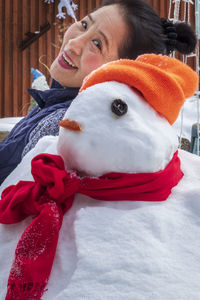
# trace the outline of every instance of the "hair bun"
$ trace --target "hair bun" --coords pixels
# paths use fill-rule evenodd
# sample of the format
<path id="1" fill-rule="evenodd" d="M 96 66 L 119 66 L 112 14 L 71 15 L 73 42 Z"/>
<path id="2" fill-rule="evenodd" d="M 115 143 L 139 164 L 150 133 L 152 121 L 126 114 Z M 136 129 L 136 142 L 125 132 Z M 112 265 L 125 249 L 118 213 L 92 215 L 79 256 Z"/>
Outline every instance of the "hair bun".
<path id="1" fill-rule="evenodd" d="M 177 40 L 176 49 L 183 54 L 189 54 L 193 51 L 194 51 L 196 46 L 197 40 L 196 36 L 192 29 L 187 23 L 181 22 L 180 22 L 175 23 L 175 24 L 177 35 Z"/>
<path id="2" fill-rule="evenodd" d="M 163 27 L 164 33 L 166 36 L 166 41 L 167 52 L 170 53 L 176 49 L 177 43 L 177 37 L 178 37 L 175 25 L 168 19 L 164 18 L 161 18 L 161 22 Z"/>
<path id="3" fill-rule="evenodd" d="M 192 29 L 191 26 L 184 22 L 180 22 L 172 23 L 169 19 L 161 18 L 161 22 L 163 27 L 164 33 L 166 36 L 165 44 L 166 43 L 167 52 L 170 53 L 175 50 L 177 50 L 181 53 L 184 54 L 188 54 L 192 52 L 195 49 L 197 41 L 195 34 Z"/>

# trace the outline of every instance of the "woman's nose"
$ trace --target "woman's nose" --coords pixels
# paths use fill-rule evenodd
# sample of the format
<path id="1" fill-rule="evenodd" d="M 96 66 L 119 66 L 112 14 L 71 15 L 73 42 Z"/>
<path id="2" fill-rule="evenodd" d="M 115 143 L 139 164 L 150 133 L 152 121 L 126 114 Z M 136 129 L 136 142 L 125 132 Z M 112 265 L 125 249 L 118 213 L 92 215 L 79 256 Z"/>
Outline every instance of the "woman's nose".
<path id="1" fill-rule="evenodd" d="M 79 36 L 78 36 L 69 40 L 67 44 L 67 49 L 72 52 L 79 56 L 83 53 L 82 52 L 83 49 L 86 45 L 87 41 L 87 37 L 83 36 L 85 35 L 81 35 Z"/>

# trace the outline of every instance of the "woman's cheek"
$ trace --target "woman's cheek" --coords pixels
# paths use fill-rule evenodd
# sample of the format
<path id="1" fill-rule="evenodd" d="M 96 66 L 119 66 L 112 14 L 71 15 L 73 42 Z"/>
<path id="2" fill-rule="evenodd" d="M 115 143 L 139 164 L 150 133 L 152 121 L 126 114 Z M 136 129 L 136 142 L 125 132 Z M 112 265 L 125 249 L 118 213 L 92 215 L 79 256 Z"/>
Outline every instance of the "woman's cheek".
<path id="1" fill-rule="evenodd" d="M 75 23 L 73 23 L 65 32 L 63 39 L 63 43 L 66 43 L 68 40 L 73 38 L 76 34 L 78 27 L 79 26 Z"/>
<path id="2" fill-rule="evenodd" d="M 90 70 L 88 71 L 92 71 L 99 67 L 104 63 L 103 59 L 101 55 L 98 55 L 94 54 L 96 55 L 91 55 L 86 58 L 85 57 L 84 64 L 86 66 L 88 66 L 86 67 Z"/>

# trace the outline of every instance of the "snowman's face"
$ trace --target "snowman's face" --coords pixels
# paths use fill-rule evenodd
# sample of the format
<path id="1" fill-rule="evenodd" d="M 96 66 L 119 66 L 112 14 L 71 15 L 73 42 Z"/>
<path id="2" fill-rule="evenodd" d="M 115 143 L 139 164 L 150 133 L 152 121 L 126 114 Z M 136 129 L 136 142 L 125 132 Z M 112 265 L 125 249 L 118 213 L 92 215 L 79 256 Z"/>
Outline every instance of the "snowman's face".
<path id="1" fill-rule="evenodd" d="M 159 115 L 144 99 L 140 94 L 124 84 L 116 82 L 105 82 L 91 87 L 86 90 L 81 92 L 76 98 L 66 113 L 64 119 L 76 121 L 81 126 L 81 131 L 76 131 L 60 127 L 58 146 L 58 153 L 63 157 L 66 168 L 76 170 L 86 175 L 97 176 L 110 172 L 123 172 L 130 173 L 155 172 L 164 168 L 169 162 L 177 148 L 177 136 L 165 118 Z"/>

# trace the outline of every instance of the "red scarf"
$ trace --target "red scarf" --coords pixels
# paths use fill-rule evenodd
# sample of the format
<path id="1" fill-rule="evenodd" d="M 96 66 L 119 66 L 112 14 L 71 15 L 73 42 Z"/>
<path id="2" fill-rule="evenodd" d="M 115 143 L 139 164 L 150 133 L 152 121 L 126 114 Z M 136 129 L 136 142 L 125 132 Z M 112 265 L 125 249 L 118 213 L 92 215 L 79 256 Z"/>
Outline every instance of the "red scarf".
<path id="1" fill-rule="evenodd" d="M 35 157 L 32 161 L 32 174 L 35 181 L 21 181 L 16 185 L 10 186 L 3 191 L 0 203 L 0 223 L 9 224 L 20 222 L 27 217 L 32 215 L 36 216 L 21 236 L 15 251 L 15 256 L 8 280 L 8 287 L 6 300 L 40 299 L 43 294 L 50 275 L 58 241 L 59 231 L 62 224 L 63 214 L 67 212 L 72 205 L 75 193 L 80 193 L 89 196 L 98 200 L 115 201 L 131 200 L 156 201 L 162 201 L 167 199 L 172 189 L 179 181 L 182 178 L 183 174 L 180 168 L 180 161 L 176 152 L 171 161 L 164 170 L 154 173 L 129 174 L 123 173 L 109 173 L 97 178 L 92 178 L 88 177 L 82 178 L 78 177 L 76 173 L 65 171 L 64 163 L 61 157 L 56 155 L 41 154 Z"/>

